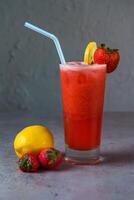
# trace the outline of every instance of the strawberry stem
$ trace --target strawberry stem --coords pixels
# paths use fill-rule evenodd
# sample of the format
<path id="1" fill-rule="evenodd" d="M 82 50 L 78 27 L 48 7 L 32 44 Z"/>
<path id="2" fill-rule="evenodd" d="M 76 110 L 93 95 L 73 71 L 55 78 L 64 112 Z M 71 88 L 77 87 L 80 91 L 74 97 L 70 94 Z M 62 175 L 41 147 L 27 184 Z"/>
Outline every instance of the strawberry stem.
<path id="1" fill-rule="evenodd" d="M 112 49 L 108 47 L 107 46 L 107 51 L 111 53 L 113 52 L 117 52 L 119 50 L 117 49 Z"/>
<path id="2" fill-rule="evenodd" d="M 105 48 L 105 44 L 103 43 L 102 42 L 100 46 L 102 47 L 100 48 Z"/>
<path id="3" fill-rule="evenodd" d="M 120 50 L 118 49 L 113 49 L 113 51 L 117 52 L 118 51 Z"/>
<path id="4" fill-rule="evenodd" d="M 117 49 L 113 49 L 105 46 L 107 45 L 103 44 L 105 43 L 101 43 L 99 47 L 102 48 L 104 48 L 110 53 L 119 51 L 119 49 L 115 48 Z"/>
<path id="5" fill-rule="evenodd" d="M 54 163 L 57 159 L 59 155 L 59 153 L 56 149 L 52 148 L 49 148 L 51 149 L 47 151 L 47 158 L 50 159 L 49 164 Z"/>
<path id="6" fill-rule="evenodd" d="M 31 168 L 32 167 L 30 162 L 29 157 L 25 156 L 23 159 L 22 161 L 21 159 L 20 166 L 21 169 L 26 169 L 26 171 L 29 171 Z"/>

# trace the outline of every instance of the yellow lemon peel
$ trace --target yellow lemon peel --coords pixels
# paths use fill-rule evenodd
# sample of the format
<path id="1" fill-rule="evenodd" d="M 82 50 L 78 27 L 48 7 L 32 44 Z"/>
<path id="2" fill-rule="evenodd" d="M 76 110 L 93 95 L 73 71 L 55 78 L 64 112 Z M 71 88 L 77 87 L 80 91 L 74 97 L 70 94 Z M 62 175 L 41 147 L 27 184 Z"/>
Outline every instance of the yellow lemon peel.
<path id="1" fill-rule="evenodd" d="M 29 126 L 20 131 L 16 136 L 14 140 L 14 149 L 16 153 L 19 158 L 25 154 L 26 153 L 32 153 L 36 156 L 43 148 L 50 147 L 54 147 L 54 139 L 52 134 L 48 128 L 44 126 L 38 125 L 31 125 L 33 126 Z"/>

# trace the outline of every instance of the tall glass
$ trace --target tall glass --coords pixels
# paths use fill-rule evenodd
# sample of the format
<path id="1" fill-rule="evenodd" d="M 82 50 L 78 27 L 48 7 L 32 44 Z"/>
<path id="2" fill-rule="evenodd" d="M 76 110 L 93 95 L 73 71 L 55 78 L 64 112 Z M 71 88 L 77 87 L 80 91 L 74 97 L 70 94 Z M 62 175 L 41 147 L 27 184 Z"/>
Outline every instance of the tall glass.
<path id="1" fill-rule="evenodd" d="M 61 86 L 62 98 L 64 121 L 65 143 L 65 159 L 69 162 L 76 164 L 97 164 L 100 160 L 100 156 L 99 149 L 101 138 L 101 131 L 102 121 L 103 107 L 105 86 L 106 68 L 106 64 L 98 65 L 100 64 L 87 65 L 82 62 L 69 62 L 65 64 L 60 64 L 60 70 Z"/>

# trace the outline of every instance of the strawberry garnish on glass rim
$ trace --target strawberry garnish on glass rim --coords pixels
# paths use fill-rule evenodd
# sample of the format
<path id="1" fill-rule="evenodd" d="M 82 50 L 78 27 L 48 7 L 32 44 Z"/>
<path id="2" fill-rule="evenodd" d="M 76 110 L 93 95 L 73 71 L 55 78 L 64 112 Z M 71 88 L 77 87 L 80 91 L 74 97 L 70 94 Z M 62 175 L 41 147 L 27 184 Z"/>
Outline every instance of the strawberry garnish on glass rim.
<path id="1" fill-rule="evenodd" d="M 105 46 L 105 44 L 101 44 L 101 46 L 96 49 L 94 53 L 94 63 L 99 64 L 106 64 L 107 66 L 107 73 L 111 73 L 112 72 L 116 69 L 118 65 L 120 60 L 120 56 L 119 51 L 118 49 L 112 49 L 108 47 Z"/>

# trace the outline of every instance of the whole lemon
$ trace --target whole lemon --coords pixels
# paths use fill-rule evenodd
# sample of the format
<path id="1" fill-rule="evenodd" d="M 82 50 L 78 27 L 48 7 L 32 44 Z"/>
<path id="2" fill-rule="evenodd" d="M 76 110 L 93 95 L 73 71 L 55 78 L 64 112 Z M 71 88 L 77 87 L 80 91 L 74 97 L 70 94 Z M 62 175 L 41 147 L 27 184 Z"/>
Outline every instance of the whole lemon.
<path id="1" fill-rule="evenodd" d="M 14 149 L 16 153 L 19 158 L 25 154 L 26 153 L 30 152 L 34 154 L 35 156 L 39 154 L 39 153 L 43 148 L 50 147 L 54 147 L 54 139 L 52 134 L 48 128 L 44 126 L 38 125 L 33 125 L 28 127 L 27 127 L 20 131 L 16 136 L 14 140 Z"/>

